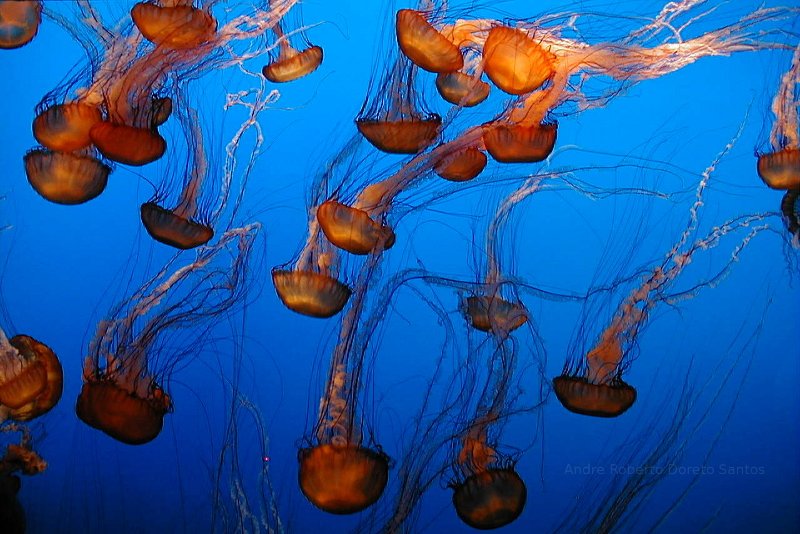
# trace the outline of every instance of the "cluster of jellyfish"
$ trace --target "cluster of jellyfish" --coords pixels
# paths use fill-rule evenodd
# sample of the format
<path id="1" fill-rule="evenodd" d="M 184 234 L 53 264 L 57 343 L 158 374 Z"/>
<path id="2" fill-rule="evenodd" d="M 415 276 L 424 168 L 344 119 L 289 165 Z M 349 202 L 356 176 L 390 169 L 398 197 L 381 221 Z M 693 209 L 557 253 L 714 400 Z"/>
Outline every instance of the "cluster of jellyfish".
<path id="1" fill-rule="evenodd" d="M 271 269 L 276 294 L 286 309 L 312 318 L 337 320 L 338 334 L 320 399 L 298 453 L 298 479 L 301 492 L 316 509 L 340 515 L 369 511 L 362 529 L 406 530 L 424 493 L 439 479 L 446 479 L 457 518 L 472 528 L 486 530 L 508 526 L 523 514 L 529 490 L 515 466 L 525 447 L 504 441 L 507 422 L 522 414 L 540 414 L 551 393 L 568 412 L 605 419 L 623 416 L 637 402 L 637 389 L 623 379 L 635 359 L 637 341 L 656 308 L 694 297 L 702 288 L 721 283 L 752 240 L 769 229 L 770 218 L 782 218 L 795 248 L 799 247 L 800 144 L 798 137 L 800 50 L 777 25 L 799 16 L 795 8 L 762 8 L 732 24 L 705 31 L 693 31 L 704 14 L 699 1 L 672 2 L 631 31 L 597 42 L 582 38 L 575 18 L 559 15 L 536 20 L 471 19 L 441 0 L 421 0 L 415 8 L 396 11 L 387 69 L 376 69 L 348 141 L 319 172 L 308 195 L 306 235 L 293 258 Z M 156 439 L 174 405 L 167 387 L 177 363 L 191 358 L 198 347 L 167 341 L 180 329 L 207 329 L 242 302 L 259 223 L 236 225 L 236 214 L 254 158 L 234 181 L 235 161 L 213 162 L 202 118 L 188 96 L 191 81 L 267 53 L 253 101 L 230 95 L 228 104 L 246 107 L 248 117 L 226 149 L 229 156 L 273 97 L 264 84 L 284 84 L 313 73 L 323 62 L 323 48 L 310 43 L 301 30 L 289 31 L 285 19 L 295 0 L 264 0 L 221 23 L 215 16 L 215 1 L 157 0 L 136 3 L 113 30 L 89 1 L 54 7 L 38 2 L 0 1 L 0 47 L 13 50 L 34 40 L 44 15 L 65 28 L 86 50 L 85 63 L 39 102 L 31 126 L 38 145 L 23 157 L 28 184 L 49 203 L 81 205 L 101 195 L 117 166 L 144 167 L 162 159 L 167 172 L 139 213 L 145 232 L 177 255 L 112 308 L 98 325 L 83 360 L 82 387 L 74 409 L 81 422 L 126 445 L 144 445 Z M 589 302 L 589 294 L 542 292 L 516 271 L 501 242 L 510 216 L 533 195 L 556 189 L 591 195 L 569 179 L 589 169 L 551 171 L 544 166 L 557 151 L 558 124 L 620 96 L 633 85 L 672 73 L 703 58 L 772 49 L 796 49 L 771 107 L 775 116 L 768 149 L 758 155 L 757 174 L 770 188 L 785 191 L 780 212 L 740 215 L 701 233 L 699 222 L 708 186 L 735 138 L 700 175 L 684 227 L 662 259 L 629 277 L 630 292 L 620 297 L 607 324 L 577 341 L 559 376 L 547 377 L 544 341 L 522 297 Z M 399 289 L 420 285 L 457 291 L 460 328 L 436 298 L 424 298 L 455 343 L 468 346 L 450 375 L 430 378 L 454 384 L 444 402 L 421 405 L 412 442 L 406 444 L 392 497 L 385 496 L 394 462 L 377 438 L 365 409 L 378 332 Z M 384 259 L 393 252 L 404 217 L 444 197 L 504 180 L 487 171 L 491 161 L 527 176 L 498 206 L 486 225 L 481 266 L 472 279 L 444 276 L 421 268 L 402 270 L 382 279 Z M 25 334 L 9 338 L 0 329 L 0 431 L 22 433 L 21 445 L 10 445 L 0 464 L 0 508 L 25 525 L 16 497 L 20 482 L 12 473 L 36 474 L 46 468 L 22 423 L 49 412 L 62 393 L 62 367 L 51 348 Z M 675 289 L 675 283 L 694 257 L 738 236 L 723 267 L 689 289 Z M 506 98 L 490 119 L 474 123 L 470 110 L 489 106 L 493 90 Z M 661 464 L 681 446 L 673 440 L 646 459 Z M 449 107 L 444 116 L 431 111 L 429 86 Z M 533 399 L 522 399 L 523 382 L 540 385 Z M 178 160 L 176 140 L 186 152 L 188 164 Z M 592 291 L 612 294 L 617 285 Z"/>

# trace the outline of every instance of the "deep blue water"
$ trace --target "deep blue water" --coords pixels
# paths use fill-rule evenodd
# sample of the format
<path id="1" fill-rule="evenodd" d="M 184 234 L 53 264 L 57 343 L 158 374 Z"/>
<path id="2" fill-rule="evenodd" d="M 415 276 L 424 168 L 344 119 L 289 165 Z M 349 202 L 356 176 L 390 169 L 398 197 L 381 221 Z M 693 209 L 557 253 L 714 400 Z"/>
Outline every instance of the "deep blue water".
<path id="1" fill-rule="evenodd" d="M 669 250 L 684 230 L 701 174 L 733 138 L 737 140 L 714 169 L 700 209 L 699 236 L 737 215 L 777 212 L 781 196 L 757 179 L 754 149 L 765 150 L 773 117 L 768 108 L 798 40 L 796 20 L 781 23 L 789 49 L 707 57 L 664 77 L 635 84 L 592 110 L 565 109 L 559 115 L 557 150 L 547 167 L 602 193 L 590 198 L 558 183 L 517 205 L 499 241 L 505 268 L 531 287 L 562 295 L 580 295 L 624 277 L 635 278 L 591 299 L 547 298 L 525 287 L 519 293 L 536 325 L 518 334 L 515 388 L 519 393 L 499 437 L 528 488 L 527 507 L 506 532 L 549 531 L 569 519 L 568 532 L 608 504 L 615 473 L 642 466 L 641 459 L 660 444 L 687 389 L 697 398 L 678 433 L 687 450 L 654 487 L 640 492 L 620 530 L 644 531 L 657 522 L 663 531 L 792 532 L 800 529 L 799 331 L 798 257 L 779 218 L 773 215 L 725 270 L 749 229 L 729 235 L 712 249 L 698 251 L 670 291 L 687 296 L 658 304 L 636 339 L 636 357 L 624 379 L 638 389 L 637 404 L 617 419 L 597 419 L 568 413 L 551 393 L 542 408 L 530 408 L 551 387 L 540 378 L 558 376 L 571 349 L 591 347 L 623 297 Z M 24 478 L 20 500 L 26 510 L 30 532 L 194 532 L 213 529 L 233 531 L 243 508 L 233 505 L 227 453 L 236 452 L 242 463 L 234 477 L 249 496 L 251 513 L 274 524 L 275 514 L 261 509 L 259 475 L 265 462 L 282 527 L 291 532 L 381 530 L 380 515 L 331 516 L 311 506 L 297 486 L 297 449 L 311 432 L 340 321 L 307 318 L 285 309 L 273 291 L 269 269 L 290 261 L 305 241 L 308 200 L 313 179 L 356 133 L 353 123 L 371 83 L 389 68 L 395 6 L 382 2 L 314 2 L 302 6 L 307 37 L 326 51 L 321 69 L 289 85 L 266 85 L 281 94 L 259 117 L 264 141 L 235 217 L 236 224 L 261 223 L 239 303 L 212 323 L 198 321 L 161 344 L 152 362 L 174 367 L 166 385 L 175 405 L 157 439 L 143 446 L 126 446 L 79 422 L 74 412 L 84 358 L 99 321 L 169 261 L 175 251 L 151 239 L 142 229 L 137 207 L 186 162 L 185 140 L 174 117 L 163 128 L 170 147 L 164 159 L 139 169 L 117 164 L 103 195 L 81 206 L 61 206 L 43 200 L 27 183 L 21 157 L 36 144 L 30 131 L 36 104 L 85 58 L 83 50 L 53 19 L 45 18 L 34 42 L 20 49 L 0 52 L 0 149 L 3 243 L 2 306 L 11 324 L 0 324 L 9 334 L 26 333 L 49 344 L 59 356 L 65 372 L 63 400 L 50 413 L 31 423 L 36 449 L 50 463 L 45 473 Z M 459 188 L 425 184 L 399 197 L 408 214 L 394 221 L 397 240 L 370 286 L 370 312 L 382 318 L 371 337 L 364 366 L 363 417 L 373 439 L 393 460 L 388 488 L 376 508 L 390 512 L 404 462 L 433 446 L 412 432 L 424 395 L 431 393 L 427 415 L 444 409 L 442 399 L 462 386 L 465 359 L 489 354 L 490 335 L 471 333 L 459 314 L 459 290 L 422 281 L 403 286 L 384 309 L 377 298 L 385 284 L 404 269 L 423 268 L 440 278 L 476 281 L 484 275 L 486 226 L 500 202 L 544 164 L 503 165 L 491 161 L 477 187 Z M 576 12 L 583 37 L 593 42 L 620 35 L 660 10 L 659 2 L 644 0 L 618 3 L 503 2 L 494 9 L 452 1 L 455 16 L 536 19 L 547 13 Z M 259 80 L 232 68 L 208 73 L 187 85 L 187 101 L 199 111 L 211 168 L 222 168 L 227 143 L 245 118 L 242 108 L 225 109 L 225 95 L 259 86 Z M 447 473 L 432 482 L 407 528 L 412 532 L 467 532 L 452 508 Z M 495 89 L 487 102 L 456 117 L 450 133 L 495 118 L 510 97 Z M 711 11 L 687 36 L 731 24 L 760 5 L 743 1 Z M 406 160 L 361 146 L 360 184 Z M 238 409 L 238 437 L 230 437 L 232 383 L 250 400 L 263 425 L 263 435 L 245 409 Z M 445 117 L 449 108 L 435 94 L 432 74 L 420 74 L 431 108 Z M 126 16 L 128 4 L 96 2 L 109 21 Z M 255 144 L 252 129 L 242 138 L 237 155 L 241 171 Z M 256 74 L 266 60 L 264 55 L 245 63 Z M 362 261 L 350 258 L 342 269 L 354 274 Z M 233 0 L 214 7 L 222 21 Z M 47 7 L 68 16 L 72 12 L 56 1 Z M 437 363 L 444 377 L 429 387 Z M 464 423 L 461 413 L 442 425 Z M 178 265 L 191 261 L 192 251 L 177 259 Z M 592 92 L 613 87 L 601 80 Z"/>

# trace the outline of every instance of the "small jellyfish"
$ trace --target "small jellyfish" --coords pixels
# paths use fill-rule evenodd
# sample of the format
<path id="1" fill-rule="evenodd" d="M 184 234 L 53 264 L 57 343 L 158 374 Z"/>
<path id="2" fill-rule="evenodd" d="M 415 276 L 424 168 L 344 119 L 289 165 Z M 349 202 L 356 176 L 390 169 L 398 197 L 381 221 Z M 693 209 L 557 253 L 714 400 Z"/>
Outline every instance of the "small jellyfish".
<path id="1" fill-rule="evenodd" d="M 380 245 L 385 250 L 391 248 L 395 241 L 395 235 L 391 228 L 372 219 L 367 212 L 359 207 L 352 207 L 335 200 L 327 200 L 318 207 L 316 213 L 319 224 L 327 239 L 336 246 L 353 254 L 362 255 L 368 254 Z"/>
<path id="2" fill-rule="evenodd" d="M 9 339 L 0 328 L 0 407 L 7 418 L 19 421 L 27 421 L 40 416 L 52 409 L 60 400 L 63 389 L 63 371 L 59 360 L 50 347 L 27 335 L 16 335 Z"/>
<path id="3" fill-rule="evenodd" d="M 471 180 L 477 177 L 484 169 L 487 163 L 487 157 L 485 153 L 478 149 L 473 147 L 467 147 L 444 155 L 435 161 L 434 169 L 437 174 L 444 179 L 455 182 L 462 182 Z"/>
<path id="4" fill-rule="evenodd" d="M 102 113 L 98 106 L 80 101 L 73 101 L 46 107 L 43 102 L 38 108 L 37 115 L 33 122 L 33 135 L 39 143 L 54 151 L 67 152 L 85 149 L 91 145 L 90 131 L 94 126 L 102 121 Z"/>
<path id="5" fill-rule="evenodd" d="M 516 163 L 539 162 L 545 160 L 552 152 L 555 145 L 557 133 L 557 122 L 529 125 L 505 123 L 496 121 L 484 125 L 483 140 L 486 150 L 496 161 L 504 163 Z"/>
<path id="6" fill-rule="evenodd" d="M 58 152 L 45 149 L 35 149 L 28 152 L 23 158 L 27 177 L 30 184 L 36 192 L 44 198 L 55 203 L 69 205 L 81 204 L 95 198 L 104 191 L 111 171 L 110 167 L 93 156 L 86 154 L 67 152 Z"/>
<path id="7" fill-rule="evenodd" d="M 421 12 L 409 9 L 402 9 L 397 12 L 396 19 L 396 31 L 397 41 L 401 51 L 417 66 L 427 71 L 435 73 L 448 73 L 460 70 L 463 65 L 463 58 L 461 52 L 457 46 L 441 33 L 434 28 Z"/>
<path id="8" fill-rule="evenodd" d="M 556 58 L 548 48 L 536 40 L 524 29 L 498 25 L 490 29 L 483 46 L 483 63 L 486 74 L 498 88 L 513 95 L 523 95 L 540 87 L 554 75 Z"/>
<path id="9" fill-rule="evenodd" d="M 0 2 L 0 49 L 13 49 L 21 47 L 31 42 L 36 35 L 41 21 L 42 2 L 38 0 L 34 1 L 4 0 Z"/>
<path id="10" fill-rule="evenodd" d="M 160 242 L 182 250 L 191 249 L 207 243 L 213 238 L 214 231 L 199 203 L 202 187 L 209 171 L 198 113 L 187 106 L 183 107 L 178 115 L 191 155 L 189 174 L 184 181 L 182 191 L 176 207 L 171 210 L 162 206 L 163 201 L 158 194 L 151 200 L 141 205 L 140 214 L 143 225 L 150 236 Z"/>
<path id="11" fill-rule="evenodd" d="M 146 39 L 157 45 L 174 49 L 193 49 L 204 43 L 213 39 L 217 25 L 216 21 L 207 10 L 193 7 L 192 0 L 156 0 L 136 3 L 131 10 L 131 17 L 135 25 Z"/>
<path id="12" fill-rule="evenodd" d="M 439 115 L 426 111 L 424 104 L 415 87 L 416 67 L 403 55 L 395 61 L 392 67 L 384 76 L 378 87 L 377 94 L 367 97 L 355 122 L 358 130 L 370 143 L 381 151 L 393 154 L 415 154 L 430 146 L 438 137 L 442 121 Z"/>
<path id="13" fill-rule="evenodd" d="M 284 83 L 293 81 L 312 73 L 320 66 L 323 60 L 323 48 L 310 43 L 303 32 L 300 32 L 300 38 L 305 42 L 305 47 L 301 50 L 292 47 L 289 40 L 282 27 L 282 22 L 278 21 L 273 28 L 273 32 L 278 41 L 277 45 L 278 51 L 277 55 L 271 58 L 268 64 L 263 67 L 262 74 L 268 80 L 274 83 Z"/>
<path id="14" fill-rule="evenodd" d="M 452 104 L 467 107 L 473 107 L 483 102 L 488 98 L 490 91 L 490 86 L 478 77 L 459 71 L 439 74 L 436 79 L 436 86 L 437 90 L 444 100 Z"/>

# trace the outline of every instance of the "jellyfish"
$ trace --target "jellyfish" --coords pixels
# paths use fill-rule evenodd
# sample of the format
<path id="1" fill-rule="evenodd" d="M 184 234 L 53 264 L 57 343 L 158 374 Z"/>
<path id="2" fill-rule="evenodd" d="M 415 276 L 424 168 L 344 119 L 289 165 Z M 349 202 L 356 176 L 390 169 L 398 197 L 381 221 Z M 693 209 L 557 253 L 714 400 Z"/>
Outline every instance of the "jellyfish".
<path id="1" fill-rule="evenodd" d="M 209 171 L 203 143 L 202 133 L 199 127 L 200 119 L 197 111 L 187 106 L 180 113 L 181 123 L 187 142 L 187 146 L 192 154 L 190 161 L 190 173 L 186 180 L 177 205 L 174 209 L 168 209 L 161 206 L 157 197 L 143 204 L 140 209 L 142 223 L 150 236 L 160 242 L 182 250 L 194 248 L 210 241 L 214 234 L 213 228 L 200 214 L 198 203 L 204 179 Z"/>
<path id="2" fill-rule="evenodd" d="M 336 265 L 331 263 L 331 258 L 336 256 L 336 250 L 323 235 L 318 225 L 312 236 L 313 242 L 304 247 L 297 260 L 288 265 L 275 267 L 272 271 L 273 285 L 282 303 L 291 310 L 307 316 L 319 318 L 329 318 L 339 313 L 347 303 L 352 293 L 352 289 L 337 278 Z M 316 218 L 313 213 L 310 224 L 316 225 Z"/>
<path id="3" fill-rule="evenodd" d="M 3 415 L 2 419 L 8 418 L 18 421 L 27 421 L 43 415 L 52 409 L 60 400 L 63 388 L 63 373 L 60 361 L 51 348 L 30 336 L 22 334 L 15 335 L 9 339 L 0 328 L 0 411 Z"/>
<path id="4" fill-rule="evenodd" d="M 757 173 L 766 185 L 773 189 L 784 190 L 795 190 L 800 189 L 800 133 L 798 129 L 800 125 L 800 118 L 797 113 L 800 108 L 800 86 L 797 81 L 800 76 L 800 45 L 794 52 L 789 70 L 783 75 L 776 95 L 773 100 L 771 109 L 775 119 L 770 134 L 770 151 L 757 155 Z"/>
<path id="5" fill-rule="evenodd" d="M 0 49 L 13 49 L 21 47 L 32 41 L 36 35 L 41 21 L 42 4 L 39 0 L 30 1 L 2 0 L 0 4 Z"/>
<path id="6" fill-rule="evenodd" d="M 164 354 L 163 338 L 170 330 L 192 327 L 206 333 L 211 321 L 228 311 L 240 301 L 245 281 L 249 253 L 258 230 L 257 224 L 226 231 L 215 244 L 200 249 L 192 262 L 176 268 L 177 256 L 130 297 L 115 308 L 107 319 L 100 322 L 84 362 L 83 385 L 76 404 L 76 414 L 86 424 L 125 444 L 138 445 L 150 442 L 161 432 L 164 416 L 173 410 L 172 400 L 167 390 L 168 371 L 182 358 L 189 356 L 198 347 L 169 347 L 170 353 Z M 217 257 L 226 254 L 232 255 L 231 265 L 214 265 Z"/>
<path id="7" fill-rule="evenodd" d="M 285 34 L 280 21 L 272 28 L 277 40 L 278 53 L 270 58 L 269 62 L 262 69 L 263 76 L 268 80 L 274 83 L 284 83 L 293 81 L 312 73 L 320 66 L 323 60 L 323 47 L 312 45 L 302 31 L 298 31 L 305 46 L 301 51 L 291 46 L 289 37 Z"/>
<path id="8" fill-rule="evenodd" d="M 369 443 L 362 433 L 364 421 L 359 418 L 357 410 L 363 386 L 362 378 L 371 329 L 360 322 L 365 306 L 366 284 L 358 283 L 354 292 L 351 305 L 342 318 L 339 340 L 331 356 L 326 384 L 312 433 L 298 453 L 300 489 L 308 500 L 319 509 L 332 514 L 349 514 L 361 511 L 373 505 L 381 496 L 388 481 L 390 463 L 389 458 L 376 443 Z"/>
<path id="9" fill-rule="evenodd" d="M 677 296 L 668 294 L 670 286 L 692 260 L 695 253 L 713 248 L 728 234 L 749 229 L 721 271 L 709 281 L 697 284 L 693 290 L 681 295 L 681 298 L 690 298 L 703 287 L 719 281 L 727 272 L 753 237 L 768 227 L 763 222 L 770 214 L 741 215 L 714 227 L 705 235 L 692 240 L 697 232 L 699 210 L 704 203 L 703 194 L 715 169 L 722 158 L 734 146 L 735 137 L 704 171 L 698 184 L 694 203 L 690 207 L 687 226 L 662 261 L 642 276 L 641 281 L 619 304 L 609 324 L 602 332 L 592 348 L 583 357 L 567 359 L 562 374 L 553 380 L 554 393 L 565 408 L 574 413 L 598 417 L 616 417 L 626 412 L 637 400 L 637 390 L 623 380 L 623 373 L 629 368 L 632 350 L 642 329 L 646 326 L 652 310 L 660 303 L 677 300 Z"/>
<path id="10" fill-rule="evenodd" d="M 358 371 L 348 372 L 344 362 L 335 364 L 331 371 L 325 395 L 320 404 L 320 417 L 311 446 L 301 448 L 298 453 L 300 489 L 308 500 L 319 509 L 332 514 L 352 514 L 366 509 L 379 499 L 388 481 L 389 457 L 378 447 L 364 446 L 361 434 L 355 421 L 354 396 Z"/>
<path id="11" fill-rule="evenodd" d="M 424 101 L 415 86 L 417 68 L 404 55 L 395 60 L 391 68 L 386 73 L 377 87 L 377 94 L 367 97 L 355 121 L 358 131 L 377 149 L 392 154 L 413 154 L 423 151 L 437 139 L 442 122 L 440 115 L 427 111 Z"/>
<path id="12" fill-rule="evenodd" d="M 515 469 L 516 457 L 501 452 L 498 446 L 503 423 L 510 416 L 515 399 L 514 383 L 517 355 L 515 342 L 508 337 L 508 332 L 493 336 L 492 346 L 494 350 L 488 361 L 488 374 L 474 414 L 460 434 L 454 446 L 457 451 L 452 467 L 454 475 L 448 486 L 453 490 L 452 502 L 458 517 L 466 524 L 476 529 L 487 530 L 503 527 L 515 521 L 523 512 L 527 499 L 526 485 Z"/>
<path id="13" fill-rule="evenodd" d="M 159 46 L 175 49 L 192 49 L 212 39 L 217 26 L 217 22 L 208 10 L 192 7 L 193 0 L 160 0 L 158 1 L 138 2 L 132 7 L 130 15 L 135 25 L 147 40 Z"/>
<path id="14" fill-rule="evenodd" d="M 419 67 L 427 71 L 435 73 L 448 73 L 460 70 L 464 63 L 461 52 L 458 47 L 442 34 L 428 21 L 423 13 L 409 9 L 400 9 L 396 15 L 396 34 L 399 47 L 403 54 Z"/>
<path id="15" fill-rule="evenodd" d="M 23 159 L 27 178 L 33 189 L 45 199 L 58 204 L 70 205 L 81 204 L 93 199 L 100 195 L 105 190 L 112 168 L 93 156 L 79 152 L 61 152 L 45 149 L 33 149 L 26 154 Z"/>

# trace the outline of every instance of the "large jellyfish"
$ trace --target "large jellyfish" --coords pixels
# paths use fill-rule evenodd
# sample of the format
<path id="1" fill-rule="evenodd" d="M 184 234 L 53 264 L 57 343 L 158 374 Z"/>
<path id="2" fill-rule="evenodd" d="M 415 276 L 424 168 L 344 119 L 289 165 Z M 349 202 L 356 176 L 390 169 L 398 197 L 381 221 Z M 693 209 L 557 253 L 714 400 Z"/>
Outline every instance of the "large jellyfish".
<path id="1" fill-rule="evenodd" d="M 359 403 L 366 345 L 361 345 L 358 339 L 358 319 L 363 303 L 364 293 L 354 295 L 357 301 L 343 318 L 340 341 L 333 351 L 324 394 L 320 402 L 318 415 L 309 444 L 298 451 L 300 488 L 310 502 L 323 511 L 335 514 L 349 514 L 361 511 L 375 503 L 381 496 L 388 480 L 389 468 L 389 458 L 378 445 L 365 442 L 362 430 L 364 423 L 358 416 L 357 407 Z"/>
<path id="2" fill-rule="evenodd" d="M 699 213 L 704 203 L 703 195 L 714 171 L 722 158 L 733 147 L 734 139 L 703 172 L 697 187 L 695 200 L 690 207 L 687 225 L 662 261 L 642 276 L 642 281 L 619 304 L 609 324 L 588 352 L 567 360 L 562 375 L 552 380 L 555 394 L 564 407 L 575 413 L 599 417 L 617 417 L 629 409 L 636 401 L 637 395 L 635 388 L 625 382 L 622 377 L 629 367 L 637 337 L 646 325 L 652 310 L 660 303 L 678 300 L 678 296 L 669 292 L 670 287 L 697 253 L 717 246 L 722 238 L 738 231 L 747 232 L 721 271 L 709 280 L 697 284 L 693 289 L 681 294 L 679 298 L 690 298 L 703 287 L 719 281 L 727 272 L 753 237 L 768 227 L 763 222 L 770 214 L 741 215 L 712 228 L 705 236 L 697 237 Z"/>
<path id="3" fill-rule="evenodd" d="M 162 429 L 164 415 L 172 410 L 172 402 L 166 389 L 170 371 L 177 361 L 197 351 L 197 345 L 180 347 L 170 345 L 167 354 L 163 338 L 170 330 L 191 327 L 203 332 L 209 328 L 211 321 L 232 308 L 240 299 L 244 287 L 249 253 L 258 228 L 255 224 L 226 231 L 215 244 L 200 249 L 195 259 L 189 264 L 175 268 L 179 255 L 112 312 L 109 318 L 100 322 L 84 363 L 83 386 L 77 401 L 76 412 L 82 421 L 121 442 L 134 445 L 143 444 L 155 439 Z M 217 258 L 228 253 L 232 255 L 231 265 L 216 265 Z"/>

